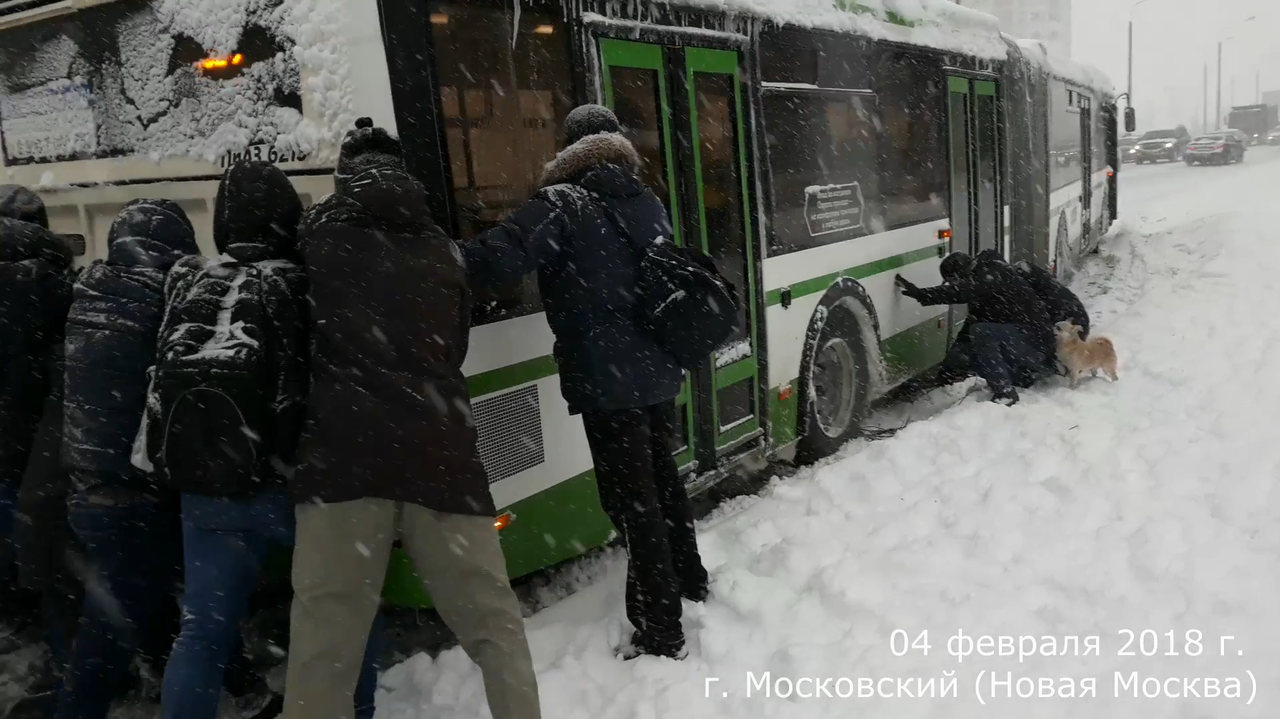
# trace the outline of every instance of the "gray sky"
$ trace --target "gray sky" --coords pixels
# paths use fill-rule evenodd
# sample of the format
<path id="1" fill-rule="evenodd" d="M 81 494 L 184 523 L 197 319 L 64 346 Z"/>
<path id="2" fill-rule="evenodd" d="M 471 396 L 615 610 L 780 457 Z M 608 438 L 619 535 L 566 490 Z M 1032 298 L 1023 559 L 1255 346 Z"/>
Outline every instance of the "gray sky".
<path id="1" fill-rule="evenodd" d="M 1216 99 L 1217 41 L 1224 38 L 1222 60 L 1222 104 L 1224 116 L 1232 103 L 1232 87 L 1234 78 L 1234 104 L 1253 104 L 1256 96 L 1255 87 L 1259 69 L 1262 91 L 1280 90 L 1280 0 L 1146 0 L 1133 11 L 1134 33 L 1133 95 L 1140 130 L 1165 125 L 1198 123 L 1202 113 L 1203 75 L 1206 61 L 1209 73 L 1208 100 L 1209 123 L 1213 125 Z M 1106 73 L 1121 93 L 1127 86 L 1127 26 L 1134 0 L 1061 0 L 1072 3 L 1073 59 L 1094 65 Z M 1252 15 L 1256 20 L 1243 22 Z"/>

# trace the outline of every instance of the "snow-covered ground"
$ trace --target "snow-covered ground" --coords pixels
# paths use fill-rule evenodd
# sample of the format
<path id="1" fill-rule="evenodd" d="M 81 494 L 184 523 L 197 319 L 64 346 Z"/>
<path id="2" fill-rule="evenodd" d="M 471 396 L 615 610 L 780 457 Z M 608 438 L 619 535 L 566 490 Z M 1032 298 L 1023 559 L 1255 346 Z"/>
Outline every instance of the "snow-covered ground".
<path id="1" fill-rule="evenodd" d="M 891 439 L 853 443 L 829 463 L 774 483 L 761 497 L 734 501 L 700 525 L 701 546 L 713 578 L 713 597 L 703 606 L 685 605 L 691 657 L 682 662 L 647 657 L 623 663 L 610 650 L 624 636 L 623 560 L 613 558 L 603 578 L 528 619 L 545 717 L 595 719 L 822 717 L 1273 717 L 1280 708 L 1280 623 L 1271 619 L 1280 591 L 1280 522 L 1276 521 L 1280 465 L 1280 316 L 1278 312 L 1280 151 L 1257 147 L 1244 165 L 1221 168 L 1124 167 L 1121 188 L 1123 222 L 1075 280 L 1100 333 L 1114 338 L 1120 357 L 1119 383 L 1095 378 L 1071 392 L 1062 381 L 1028 391 L 1014 408 L 993 405 L 980 394 L 912 423 Z M 419 655 L 383 674 L 378 719 L 487 718 L 480 674 L 459 648 L 435 658 Z M 956 696 L 911 697 L 932 685 L 938 695 L 954 679 Z M 1013 655 L 1000 656 L 1000 636 L 1011 637 Z M 916 645 L 927 631 L 927 656 Z"/>

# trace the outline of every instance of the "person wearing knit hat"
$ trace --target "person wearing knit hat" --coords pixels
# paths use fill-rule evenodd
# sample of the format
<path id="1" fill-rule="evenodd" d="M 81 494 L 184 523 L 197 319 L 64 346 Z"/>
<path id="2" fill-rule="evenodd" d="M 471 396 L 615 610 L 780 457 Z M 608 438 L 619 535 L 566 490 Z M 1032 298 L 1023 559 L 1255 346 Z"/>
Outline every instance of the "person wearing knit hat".
<path id="1" fill-rule="evenodd" d="M 699 553 L 690 502 L 670 449 L 676 437 L 675 400 L 685 377 L 677 361 L 638 320 L 638 251 L 674 235 L 664 203 L 641 180 L 642 161 L 611 109 L 587 104 L 570 112 L 564 121 L 565 148 L 545 166 L 538 193 L 498 226 L 462 246 L 472 286 L 506 286 L 536 271 L 548 321 L 556 337 L 555 350 L 562 393 L 572 414 L 581 414 L 593 460 L 601 505 L 626 541 L 629 559 L 625 609 L 635 632 L 616 652 L 625 660 L 644 653 L 681 659 L 685 654 L 685 637 L 681 626 L 682 600 L 700 602 L 709 595 L 709 578 Z"/>
<path id="2" fill-rule="evenodd" d="M 478 436 L 462 365 L 468 351 L 472 302 L 460 253 L 453 241 L 433 224 L 424 187 L 406 171 L 399 141 L 363 117 L 343 140 L 335 176 L 335 191 L 305 213 L 298 240 L 310 286 L 311 385 L 297 468 L 289 482 L 296 506 L 291 635 L 283 719 L 351 719 L 358 674 L 395 540 L 399 538 L 441 615 L 471 659 L 481 668 L 492 719 L 540 719 L 540 698 L 520 605 L 510 583 L 494 519 L 497 513 L 478 449 Z"/>

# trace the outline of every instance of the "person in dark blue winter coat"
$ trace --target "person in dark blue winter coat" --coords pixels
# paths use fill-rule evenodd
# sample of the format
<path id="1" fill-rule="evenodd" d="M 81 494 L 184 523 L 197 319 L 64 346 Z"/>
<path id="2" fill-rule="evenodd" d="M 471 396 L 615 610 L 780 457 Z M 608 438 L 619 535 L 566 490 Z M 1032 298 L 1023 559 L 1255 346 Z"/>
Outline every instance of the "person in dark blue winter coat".
<path id="1" fill-rule="evenodd" d="M 95 261 L 77 281 L 67 327 L 63 459 L 71 474 L 72 492 L 69 502 L 69 521 L 88 559 L 82 620 L 58 702 L 57 719 L 104 719 L 114 697 L 129 683 L 134 655 L 141 655 L 158 673 L 177 612 L 174 594 L 181 576 L 181 544 L 175 494 L 158 485 L 154 477 L 133 467 L 130 458 L 143 414 L 147 382 L 164 310 L 163 291 L 166 272 L 182 256 L 199 253 L 192 225 L 178 204 L 164 200 L 136 200 L 126 205 L 109 230 L 107 259 Z"/>
<path id="2" fill-rule="evenodd" d="M 219 263 L 196 257 L 181 260 L 170 273 L 166 291 L 166 318 L 161 330 L 158 366 L 166 367 L 166 353 L 175 353 L 202 385 L 220 392 L 222 397 L 249 396 L 265 406 L 235 408 L 233 425 L 200 424 L 198 431 L 182 432 L 179 426 L 193 418 L 188 409 L 207 419 L 216 413 L 196 400 L 186 408 L 168 406 L 153 389 L 148 400 L 149 451 L 156 466 L 164 467 L 167 481 L 180 492 L 185 569 L 181 630 L 165 668 L 162 699 L 163 719 L 216 719 L 228 664 L 242 652 L 241 627 L 270 548 L 293 546 L 295 531 L 294 503 L 288 492 L 286 471 L 292 469 L 307 396 L 307 280 L 296 241 L 304 206 L 283 170 L 264 162 L 244 162 L 233 165 L 223 176 L 216 199 L 213 232 Z M 218 327 L 227 297 L 233 294 L 237 302 L 262 307 L 262 316 L 234 337 L 260 340 L 268 352 L 236 354 L 228 327 Z M 376 685 L 376 649 L 369 649 L 356 694 L 356 719 L 372 718 Z M 269 378 L 267 393 L 236 386 L 234 377 L 260 378 L 255 367 L 239 367 L 254 357 L 262 357 Z M 240 457 L 262 456 L 259 465 L 244 473 L 210 471 L 225 464 L 222 450 Z M 262 696 L 269 711 L 279 713 L 285 698 L 264 687 L 249 696 Z M 242 417 L 267 417 L 262 426 L 245 427 Z M 246 429 L 260 439 L 261 447 L 247 447 Z"/>
<path id="3" fill-rule="evenodd" d="M 678 657 L 684 655 L 681 597 L 700 602 L 708 593 L 708 577 L 698 551 L 691 507 L 672 454 L 676 424 L 673 401 L 680 391 L 684 375 L 674 358 L 654 341 L 639 322 L 636 294 L 637 248 L 673 236 L 670 221 L 661 200 L 640 180 L 641 160 L 610 109 L 587 104 L 572 111 L 565 120 L 565 147 L 546 167 L 537 194 L 499 225 L 463 246 L 470 282 L 478 286 L 507 284 L 535 271 L 555 342 L 562 392 L 573 414 L 581 413 L 594 460 L 601 504 L 626 541 L 629 554 L 627 612 L 636 631 L 622 653 L 626 658 L 641 653 Z"/>

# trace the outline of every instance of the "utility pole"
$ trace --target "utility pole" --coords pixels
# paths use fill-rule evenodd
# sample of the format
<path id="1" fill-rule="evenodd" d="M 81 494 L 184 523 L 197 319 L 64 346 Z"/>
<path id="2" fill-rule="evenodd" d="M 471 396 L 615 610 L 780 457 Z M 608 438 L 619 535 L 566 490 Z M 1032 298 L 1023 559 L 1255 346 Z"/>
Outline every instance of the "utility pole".
<path id="1" fill-rule="evenodd" d="M 1222 50 L 1223 41 L 1219 41 L 1217 59 L 1218 65 L 1217 70 L 1216 103 L 1215 126 L 1215 130 L 1221 129 L 1221 94 Z"/>
<path id="2" fill-rule="evenodd" d="M 1134 27 L 1133 20 L 1134 12 L 1138 6 L 1150 0 L 1137 0 L 1131 6 L 1128 27 L 1128 74 L 1126 98 L 1128 107 L 1134 107 L 1133 96 L 1133 33 Z"/>
<path id="3" fill-rule="evenodd" d="M 1131 17 L 1128 24 L 1128 43 L 1129 47 L 1128 56 L 1127 102 L 1129 107 L 1133 107 L 1133 29 L 1132 10 Z"/>
<path id="4" fill-rule="evenodd" d="M 1261 104 L 1260 77 L 1261 71 L 1260 67 L 1256 70 L 1255 81 L 1255 104 Z"/>

